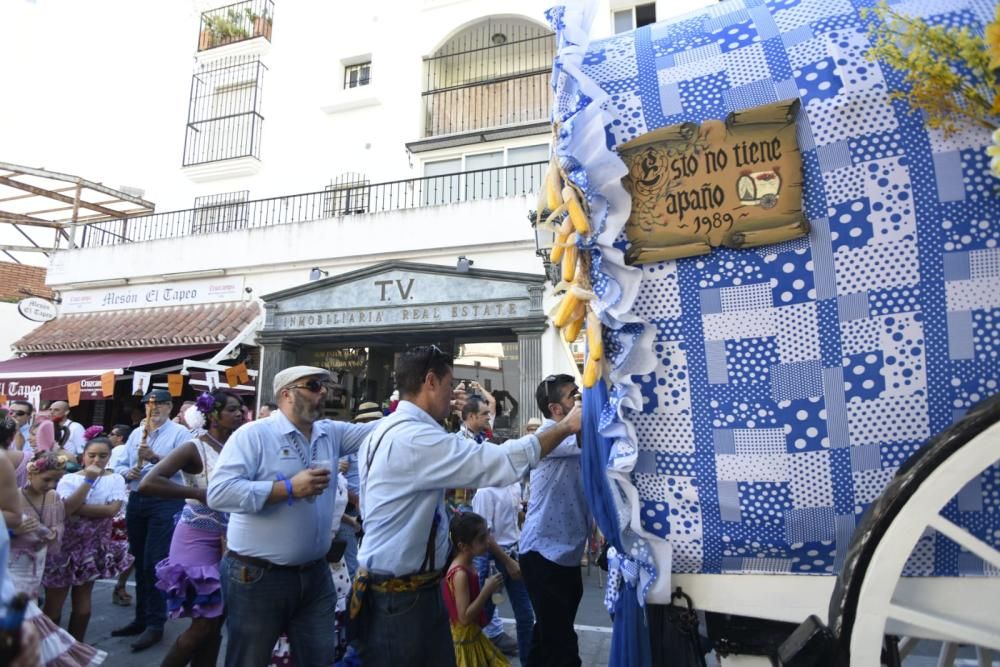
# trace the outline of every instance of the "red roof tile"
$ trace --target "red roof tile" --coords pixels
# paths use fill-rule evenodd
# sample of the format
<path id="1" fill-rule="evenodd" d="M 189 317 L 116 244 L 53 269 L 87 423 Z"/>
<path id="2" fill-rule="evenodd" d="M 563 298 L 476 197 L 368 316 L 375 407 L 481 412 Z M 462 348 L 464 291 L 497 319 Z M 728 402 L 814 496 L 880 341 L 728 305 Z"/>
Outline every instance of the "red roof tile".
<path id="1" fill-rule="evenodd" d="M 43 324 L 16 342 L 12 347 L 20 353 L 103 350 L 143 347 L 161 347 L 226 344 L 263 313 L 256 302 L 231 303 L 169 307 L 93 313 L 69 314 Z"/>

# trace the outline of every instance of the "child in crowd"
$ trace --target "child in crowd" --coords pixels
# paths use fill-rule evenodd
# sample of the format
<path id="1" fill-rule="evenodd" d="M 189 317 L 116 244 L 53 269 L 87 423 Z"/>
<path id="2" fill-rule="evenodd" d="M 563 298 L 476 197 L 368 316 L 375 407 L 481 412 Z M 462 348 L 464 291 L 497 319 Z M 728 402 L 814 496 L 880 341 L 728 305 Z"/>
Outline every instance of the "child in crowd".
<path id="1" fill-rule="evenodd" d="M 502 586 L 502 575 L 498 574 L 487 578 L 480 591 L 478 574 L 472 564 L 473 557 L 486 555 L 489 534 L 486 520 L 481 516 L 472 512 L 462 512 L 452 519 L 450 525 L 451 541 L 455 554 L 442 585 L 445 603 L 448 610 L 456 657 L 457 667 L 489 667 L 509 665 L 508 661 L 481 630 L 488 622 L 484 612 L 485 601 Z"/>
<path id="2" fill-rule="evenodd" d="M 106 437 L 98 437 L 86 443 L 82 456 L 85 470 L 63 476 L 59 482 L 56 491 L 66 504 L 67 521 L 61 551 L 47 559 L 43 580 L 46 590 L 44 609 L 47 616 L 58 625 L 66 598 L 72 586 L 73 591 L 69 631 L 79 641 L 83 641 L 91 613 L 91 595 L 94 582 L 99 578 L 116 578 L 122 570 L 129 567 L 133 559 L 123 544 L 112 540 L 112 520 L 119 510 L 125 497 L 126 487 L 123 478 L 105 468 L 111 452 L 111 443 Z M 72 508 L 72 501 L 82 495 L 84 500 L 78 507 Z"/>
<path id="3" fill-rule="evenodd" d="M 42 663 L 48 667 L 74 667 L 98 664 L 106 657 L 104 653 L 78 641 L 41 612 L 36 603 L 41 585 L 47 554 L 58 553 L 67 508 L 74 510 L 84 503 L 89 487 L 85 484 L 64 502 L 54 490 L 64 473 L 66 459 L 51 452 L 41 451 L 36 453 L 27 465 L 28 485 L 21 490 L 22 520 L 11 541 L 11 556 L 9 572 L 17 591 L 26 593 L 32 598 L 26 616 L 32 623 L 41 641 Z"/>

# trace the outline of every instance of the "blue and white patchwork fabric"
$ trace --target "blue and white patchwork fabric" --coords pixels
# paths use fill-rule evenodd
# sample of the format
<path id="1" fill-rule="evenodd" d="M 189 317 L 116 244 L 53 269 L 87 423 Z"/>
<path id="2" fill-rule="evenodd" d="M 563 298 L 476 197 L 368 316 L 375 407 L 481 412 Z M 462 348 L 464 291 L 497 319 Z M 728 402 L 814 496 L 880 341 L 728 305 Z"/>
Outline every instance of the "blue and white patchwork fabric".
<path id="1" fill-rule="evenodd" d="M 601 432 L 615 440 L 608 474 L 639 507 L 633 538 L 669 542 L 674 572 L 831 574 L 837 572 L 858 520 L 907 458 L 981 400 L 997 392 L 1000 378 L 1000 201 L 984 150 L 990 134 L 970 124 L 951 136 L 926 128 L 921 117 L 889 94 L 903 88 L 901 72 L 867 59 L 869 18 L 860 17 L 861 0 L 729 0 L 685 16 L 588 44 L 588 9 L 556 8 L 548 14 L 561 42 L 553 77 L 556 92 L 557 154 L 572 180 L 585 190 L 598 234 L 592 245 L 592 278 L 606 335 L 613 385 Z M 804 173 L 803 207 L 811 226 L 809 237 L 749 250 L 716 249 L 709 255 L 634 267 L 623 265 L 624 228 L 630 207 L 615 146 L 655 129 L 682 122 L 724 118 L 730 112 L 797 97 L 803 102 L 798 128 Z M 970 485 L 943 513 L 994 547 L 1000 546 L 1000 472 L 996 468 Z M 924 536 L 907 566 L 907 574 L 943 576 L 999 574 L 942 535 Z M 995 9 L 989 0 L 906 0 L 893 9 L 938 24 L 982 30 Z"/>

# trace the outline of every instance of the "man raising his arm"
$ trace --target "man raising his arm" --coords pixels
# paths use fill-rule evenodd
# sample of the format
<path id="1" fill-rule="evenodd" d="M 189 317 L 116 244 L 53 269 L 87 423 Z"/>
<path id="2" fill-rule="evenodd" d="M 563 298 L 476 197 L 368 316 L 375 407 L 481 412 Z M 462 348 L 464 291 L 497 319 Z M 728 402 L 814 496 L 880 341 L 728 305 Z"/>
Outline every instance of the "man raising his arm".
<path id="1" fill-rule="evenodd" d="M 444 493 L 445 488 L 473 488 L 510 485 L 520 479 L 528 469 L 580 428 L 580 407 L 574 407 L 565 418 L 546 432 L 497 445 L 482 443 L 445 431 L 438 422 L 451 413 L 453 359 L 435 346 L 417 347 L 402 354 L 395 367 L 396 381 L 402 399 L 393 415 L 375 422 L 378 426 L 365 443 L 359 456 L 365 536 L 359 556 L 359 573 L 352 602 L 352 616 L 360 603 L 359 649 L 365 667 L 434 665 L 445 667 L 455 664 L 455 654 L 439 582 L 448 555 L 449 542 Z"/>

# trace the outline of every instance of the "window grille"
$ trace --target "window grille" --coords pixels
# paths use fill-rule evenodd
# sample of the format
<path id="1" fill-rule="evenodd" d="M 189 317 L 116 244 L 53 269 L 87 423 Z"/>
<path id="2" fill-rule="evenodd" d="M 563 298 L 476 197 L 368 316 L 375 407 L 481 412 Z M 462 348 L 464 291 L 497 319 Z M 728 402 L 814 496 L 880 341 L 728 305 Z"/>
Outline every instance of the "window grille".
<path id="1" fill-rule="evenodd" d="M 191 234 L 201 234 L 232 231 L 248 228 L 248 209 L 247 205 L 249 190 L 243 190 L 200 197 L 196 197 L 194 202 L 195 214 Z"/>
<path id="2" fill-rule="evenodd" d="M 370 189 L 370 182 L 360 174 L 345 174 L 324 188 L 323 201 L 323 207 L 324 217 L 335 217 L 354 214 L 360 214 L 368 212 Z"/>
<path id="3" fill-rule="evenodd" d="M 243 56 L 216 61 L 199 67 L 193 76 L 184 151 L 183 165 L 187 166 L 243 157 L 259 157 L 260 140 L 263 118 L 261 111 L 261 94 L 264 66 L 257 58 Z"/>

